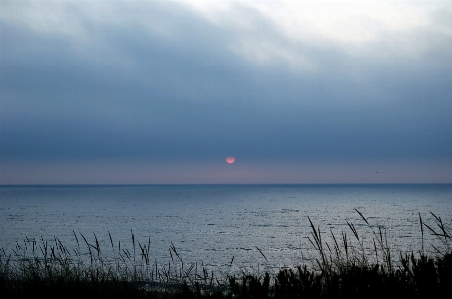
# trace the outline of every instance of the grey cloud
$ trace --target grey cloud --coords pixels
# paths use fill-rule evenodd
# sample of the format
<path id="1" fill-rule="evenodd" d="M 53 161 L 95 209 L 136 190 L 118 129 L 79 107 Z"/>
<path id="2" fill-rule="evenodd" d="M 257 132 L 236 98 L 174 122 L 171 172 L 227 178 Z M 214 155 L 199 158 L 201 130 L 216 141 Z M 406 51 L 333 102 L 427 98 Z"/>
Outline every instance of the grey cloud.
<path id="1" fill-rule="evenodd" d="M 437 60 L 449 61 L 446 53 L 444 59 L 427 55 L 422 62 L 368 61 L 373 57 L 348 57 L 344 50 L 331 44 L 324 47 L 292 42 L 272 31 L 267 23 L 268 32 L 261 33 L 270 41 L 274 40 L 305 52 L 318 67 L 316 71 L 296 73 L 282 64 L 259 66 L 230 52 L 229 45 L 234 42 L 234 32 L 214 25 L 184 10 L 162 6 L 148 17 L 159 17 L 163 25 L 162 32 L 135 23 L 132 16 L 123 24 L 102 24 L 86 18 L 83 23 L 94 41 L 87 49 L 74 49 L 74 42 L 59 35 L 33 32 L 26 28 L 3 23 L 0 37 L 2 42 L 1 67 L 0 160 L 104 159 L 185 160 L 212 160 L 232 153 L 250 161 L 263 160 L 285 161 L 398 159 L 405 158 L 428 159 L 450 159 L 452 128 L 450 117 L 451 69 L 433 62 Z M 258 15 L 255 22 L 265 22 Z"/>

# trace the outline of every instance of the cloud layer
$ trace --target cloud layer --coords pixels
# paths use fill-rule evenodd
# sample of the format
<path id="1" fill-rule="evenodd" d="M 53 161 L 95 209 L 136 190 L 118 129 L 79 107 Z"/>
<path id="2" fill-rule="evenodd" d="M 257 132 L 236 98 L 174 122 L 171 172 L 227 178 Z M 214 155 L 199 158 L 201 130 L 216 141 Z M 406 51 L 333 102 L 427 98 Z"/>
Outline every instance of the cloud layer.
<path id="1" fill-rule="evenodd" d="M 341 182 L 333 177 L 334 170 L 348 169 L 342 181 L 359 181 L 355 165 L 405 165 L 398 173 L 386 178 L 388 182 L 410 181 L 408 174 L 414 171 L 406 165 L 419 165 L 415 182 L 452 182 L 452 100 L 452 6 L 450 1 L 402 2 L 364 2 L 353 6 L 341 1 L 316 2 L 304 1 L 161 1 L 2 1 L 0 16 L 0 147 L 1 183 L 53 183 L 60 173 L 66 173 L 58 182 L 91 183 L 82 173 L 97 165 L 103 165 L 98 176 L 111 177 L 100 182 L 125 182 L 124 173 L 143 173 L 135 176 L 135 182 L 146 183 L 160 182 L 157 176 L 169 177 L 163 182 Z M 227 155 L 235 155 L 244 168 L 232 174 L 222 168 Z M 317 180 L 305 178 L 297 169 L 309 164 L 312 173 L 325 171 Z M 62 168 L 86 165 L 78 176 L 67 174 Z M 199 173 L 188 179 L 181 175 L 189 165 Z M 273 175 L 257 180 L 260 166 Z M 366 182 L 386 181 L 369 176 Z M 120 165 L 115 173 L 109 165 Z M 145 176 L 146 169 L 156 176 Z"/>

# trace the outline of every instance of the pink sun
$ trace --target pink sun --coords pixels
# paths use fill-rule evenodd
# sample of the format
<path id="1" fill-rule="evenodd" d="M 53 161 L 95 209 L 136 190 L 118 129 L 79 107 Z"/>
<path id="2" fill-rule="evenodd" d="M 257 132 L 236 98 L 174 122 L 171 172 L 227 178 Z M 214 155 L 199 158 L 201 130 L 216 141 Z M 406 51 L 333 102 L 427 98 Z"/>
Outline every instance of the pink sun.
<path id="1" fill-rule="evenodd" d="M 229 157 L 226 157 L 226 162 L 229 164 L 233 164 L 235 161 L 235 157 L 231 156 L 227 156 Z"/>

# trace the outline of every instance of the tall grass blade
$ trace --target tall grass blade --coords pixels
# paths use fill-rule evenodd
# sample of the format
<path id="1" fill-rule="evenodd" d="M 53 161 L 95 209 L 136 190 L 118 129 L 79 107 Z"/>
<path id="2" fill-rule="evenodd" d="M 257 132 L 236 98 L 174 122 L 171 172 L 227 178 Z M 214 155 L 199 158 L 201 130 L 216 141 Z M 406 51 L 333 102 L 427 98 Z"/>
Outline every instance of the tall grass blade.
<path id="1" fill-rule="evenodd" d="M 268 261 L 266 257 L 263 253 L 261 249 L 256 246 L 256 248 L 264 258 L 267 262 Z"/>
<path id="2" fill-rule="evenodd" d="M 354 210 L 357 212 L 366 223 L 367 224 L 369 225 L 369 222 L 367 220 L 360 211 L 355 208 Z"/>

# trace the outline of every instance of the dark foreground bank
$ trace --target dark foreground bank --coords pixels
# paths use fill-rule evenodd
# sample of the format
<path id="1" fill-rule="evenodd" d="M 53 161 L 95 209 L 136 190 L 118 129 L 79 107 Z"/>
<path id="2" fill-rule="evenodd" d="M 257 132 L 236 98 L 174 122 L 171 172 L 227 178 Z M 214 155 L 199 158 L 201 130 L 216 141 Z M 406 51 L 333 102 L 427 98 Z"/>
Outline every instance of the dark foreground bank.
<path id="1" fill-rule="evenodd" d="M 329 234 L 329 238 L 309 219 L 312 230 L 308 240 L 318 252 L 318 257 L 310 264 L 280 270 L 275 273 L 244 273 L 237 275 L 218 275 L 194 264 L 185 264 L 174 246 L 170 247 L 171 261 L 166 267 L 159 267 L 152 262 L 149 250 L 150 242 L 142 244 L 136 241 L 132 233 L 133 252 L 115 245 L 110 238 L 112 248 L 115 253 L 113 258 L 105 257 L 96 237 L 91 244 L 83 235 L 74 233 L 78 247 L 69 251 L 56 237 L 52 242 L 29 240 L 17 245 L 10 253 L 2 249 L 0 255 L 0 298 L 191 298 L 452 298 L 452 264 L 451 235 L 441 218 L 432 213 L 433 223 L 425 223 L 419 214 L 421 234 L 428 233 L 437 237 L 438 243 L 428 245 L 434 250 L 426 253 L 423 248 L 428 246 L 422 241 L 417 252 L 392 254 L 383 230 L 378 226 L 372 226 L 361 213 L 357 211 L 365 224 L 371 228 L 372 236 L 362 238 L 352 223 L 347 223 L 350 230 L 339 235 Z M 81 247 L 89 249 L 85 255 Z"/>

